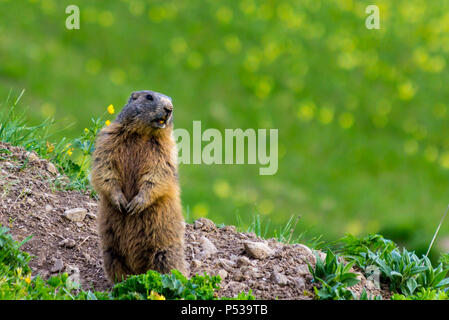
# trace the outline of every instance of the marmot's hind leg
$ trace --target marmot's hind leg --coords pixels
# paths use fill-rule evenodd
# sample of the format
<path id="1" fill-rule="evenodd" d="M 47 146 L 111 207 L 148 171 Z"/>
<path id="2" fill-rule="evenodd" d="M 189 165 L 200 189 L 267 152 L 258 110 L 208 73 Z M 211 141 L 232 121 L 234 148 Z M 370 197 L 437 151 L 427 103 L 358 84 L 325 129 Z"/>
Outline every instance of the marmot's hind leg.
<path id="1" fill-rule="evenodd" d="M 183 248 L 180 244 L 179 246 L 172 247 L 161 250 L 156 253 L 154 259 L 154 269 L 159 272 L 164 274 L 169 273 L 171 270 L 176 269 L 181 272 L 184 276 L 188 277 L 188 269 L 185 262 L 184 256 L 184 252 Z"/>
<path id="2" fill-rule="evenodd" d="M 124 257 L 116 253 L 113 249 L 110 248 L 103 251 L 103 255 L 104 267 L 106 274 L 110 280 L 114 283 L 120 282 L 124 280 L 127 275 L 131 274 L 130 270 L 126 265 L 124 261 Z"/>

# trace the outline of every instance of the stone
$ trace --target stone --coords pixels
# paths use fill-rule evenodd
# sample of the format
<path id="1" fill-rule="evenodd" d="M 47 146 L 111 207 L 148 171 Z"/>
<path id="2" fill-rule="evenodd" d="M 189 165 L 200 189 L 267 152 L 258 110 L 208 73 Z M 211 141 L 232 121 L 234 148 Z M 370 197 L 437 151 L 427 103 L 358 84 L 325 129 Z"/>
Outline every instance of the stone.
<path id="1" fill-rule="evenodd" d="M 237 262 L 237 266 L 240 267 L 250 265 L 252 264 L 250 260 L 245 256 L 240 256 L 242 257 L 238 257 Z"/>
<path id="2" fill-rule="evenodd" d="M 64 268 L 64 262 L 59 258 L 54 260 L 54 264 L 51 269 L 50 272 L 52 273 L 56 273 L 61 272 Z"/>
<path id="3" fill-rule="evenodd" d="M 216 227 L 213 221 L 210 220 L 205 218 L 198 218 L 194 223 L 194 228 L 196 229 L 200 229 L 207 232 L 214 230 Z"/>
<path id="4" fill-rule="evenodd" d="M 191 265 L 193 268 L 197 268 L 201 267 L 202 263 L 200 260 L 197 260 L 195 259 L 191 261 Z"/>
<path id="5" fill-rule="evenodd" d="M 75 247 L 76 243 L 75 240 L 71 239 L 63 239 L 65 240 L 60 241 L 58 245 L 62 247 L 71 248 Z"/>
<path id="6" fill-rule="evenodd" d="M 223 258 L 218 260 L 218 264 L 223 268 L 227 269 L 231 269 L 235 267 L 236 265 L 237 264 L 233 261 L 227 259 L 223 259 Z"/>
<path id="7" fill-rule="evenodd" d="M 223 269 L 220 269 L 217 273 L 218 276 L 220 276 L 221 280 L 224 280 L 228 275 L 227 271 Z"/>
<path id="8" fill-rule="evenodd" d="M 284 286 L 288 284 L 288 278 L 284 275 L 278 272 L 274 271 L 271 275 L 271 280 L 275 283 L 281 286 Z"/>
<path id="9" fill-rule="evenodd" d="M 303 291 L 305 290 L 306 286 L 306 284 L 304 278 L 300 277 L 296 277 L 293 279 L 293 283 L 297 288 L 298 290 Z"/>
<path id="10" fill-rule="evenodd" d="M 45 207 L 45 211 L 47 212 L 51 212 L 53 209 L 53 207 L 52 206 L 47 204 Z"/>
<path id="11" fill-rule="evenodd" d="M 67 265 L 65 271 L 69 276 L 70 281 L 71 281 L 75 284 L 79 285 L 81 284 L 80 277 L 80 271 L 78 267 L 76 266 Z"/>
<path id="12" fill-rule="evenodd" d="M 87 214 L 87 218 L 88 217 L 91 219 L 95 220 L 97 218 L 96 214 L 92 213 L 93 212 L 88 212 Z"/>
<path id="13" fill-rule="evenodd" d="M 214 244 L 207 238 L 204 236 L 203 235 L 200 239 L 200 241 L 202 249 L 202 254 L 206 256 L 206 257 L 216 253 L 218 251 Z"/>
<path id="14" fill-rule="evenodd" d="M 54 175 L 58 175 L 59 173 L 59 172 L 53 163 L 49 162 L 47 162 L 46 168 L 48 172 L 49 172 Z"/>
<path id="15" fill-rule="evenodd" d="M 245 241 L 244 243 L 244 247 L 247 254 L 252 257 L 257 259 L 262 260 L 274 254 L 274 252 L 269 246 L 264 243 L 260 242 Z"/>
<path id="16" fill-rule="evenodd" d="M 302 276 L 310 273 L 308 267 L 308 265 L 304 264 L 300 265 L 295 268 L 295 274 Z"/>
<path id="17" fill-rule="evenodd" d="M 66 210 L 63 215 L 63 216 L 69 220 L 76 222 L 80 222 L 83 221 L 87 213 L 87 210 L 82 208 L 73 208 L 75 209 Z"/>
<path id="18" fill-rule="evenodd" d="M 36 153 L 34 152 L 27 152 L 26 155 L 28 159 L 29 162 L 36 162 L 40 160 Z"/>

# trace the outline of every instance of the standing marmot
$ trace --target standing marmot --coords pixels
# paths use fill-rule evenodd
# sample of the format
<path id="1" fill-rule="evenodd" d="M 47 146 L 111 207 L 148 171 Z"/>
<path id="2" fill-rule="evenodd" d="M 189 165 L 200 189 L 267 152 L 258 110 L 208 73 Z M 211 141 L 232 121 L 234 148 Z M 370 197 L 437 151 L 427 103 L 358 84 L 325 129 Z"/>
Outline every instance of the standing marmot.
<path id="1" fill-rule="evenodd" d="M 172 134 L 173 125 L 172 114 L 173 106 L 170 98 L 162 94 L 151 91 L 140 91 L 132 93 L 127 104 L 114 121 L 109 126 L 102 129 L 97 139 L 93 156 L 91 177 L 92 183 L 100 198 L 99 217 L 99 232 L 101 239 L 105 271 L 110 280 L 114 282 L 120 281 L 128 275 L 144 273 L 152 269 L 165 274 L 176 268 L 186 275 L 186 266 L 184 256 L 184 221 L 181 208 L 177 173 L 176 146 Z"/>

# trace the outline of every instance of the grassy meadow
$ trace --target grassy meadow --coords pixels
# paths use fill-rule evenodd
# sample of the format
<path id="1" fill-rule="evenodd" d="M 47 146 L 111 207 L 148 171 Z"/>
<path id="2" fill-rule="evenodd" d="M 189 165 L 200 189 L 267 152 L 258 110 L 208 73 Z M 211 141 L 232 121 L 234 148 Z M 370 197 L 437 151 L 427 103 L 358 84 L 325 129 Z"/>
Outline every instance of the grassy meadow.
<path id="1" fill-rule="evenodd" d="M 174 1 L 0 0 L 0 101 L 5 101 L 9 94 L 16 97 L 26 89 L 17 108 L 25 113 L 28 124 L 38 124 L 50 116 L 56 120 L 50 140 L 55 144 L 63 137 L 77 137 L 97 117 L 114 118 L 105 111 L 111 103 L 119 113 L 131 91 L 149 89 L 172 96 L 175 107 L 175 127 L 192 131 L 192 121 L 201 120 L 202 128 L 231 129 L 279 129 L 279 169 L 274 176 L 259 176 L 259 165 L 180 165 L 180 178 L 184 210 L 189 219 L 205 216 L 218 223 L 249 225 L 257 214 L 267 230 L 267 236 L 275 236 L 291 217 L 301 216 L 295 228 L 295 236 L 333 240 L 347 233 L 360 236 L 370 233 L 379 233 L 420 252 L 424 253 L 449 202 L 449 165 L 448 104 L 449 2 L 440 0 L 375 1 L 380 9 L 380 30 L 370 30 L 365 27 L 365 9 L 372 1 L 333 0 L 273 1 Z M 66 30 L 66 7 L 72 3 L 80 8 L 80 30 Z M 449 235 L 449 220 L 441 228 L 440 239 Z M 74 149 L 72 160 L 82 162 L 82 154 Z"/>

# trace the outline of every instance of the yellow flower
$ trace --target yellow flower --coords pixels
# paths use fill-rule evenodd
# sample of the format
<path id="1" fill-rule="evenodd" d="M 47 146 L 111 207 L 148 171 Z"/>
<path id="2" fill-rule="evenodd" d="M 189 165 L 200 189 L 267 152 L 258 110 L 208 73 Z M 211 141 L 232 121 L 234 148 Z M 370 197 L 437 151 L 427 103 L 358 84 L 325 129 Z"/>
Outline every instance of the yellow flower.
<path id="1" fill-rule="evenodd" d="M 28 284 L 32 283 L 31 282 L 31 280 L 30 276 L 28 276 L 23 280 Z"/>
<path id="2" fill-rule="evenodd" d="M 107 108 L 107 110 L 109 114 L 114 114 L 115 112 L 114 107 L 111 103 Z"/>
<path id="3" fill-rule="evenodd" d="M 111 122 L 110 120 L 106 120 L 105 123 L 106 126 L 108 126 L 112 123 Z"/>
<path id="4" fill-rule="evenodd" d="M 53 152 L 55 148 L 54 145 L 47 141 L 46 144 L 47 148 L 47 152 L 49 153 Z"/>
<path id="5" fill-rule="evenodd" d="M 70 156 L 72 156 L 73 152 L 73 148 L 69 148 L 67 151 L 67 154 Z"/>
<path id="6" fill-rule="evenodd" d="M 89 129 L 88 128 L 84 128 L 84 131 L 85 133 L 89 133 Z"/>
<path id="7" fill-rule="evenodd" d="M 156 292 L 152 290 L 150 293 L 150 296 L 149 294 L 148 299 L 153 300 L 166 300 L 166 298 L 162 295 L 161 295 Z"/>

